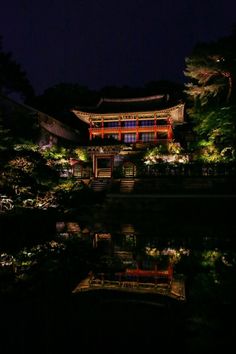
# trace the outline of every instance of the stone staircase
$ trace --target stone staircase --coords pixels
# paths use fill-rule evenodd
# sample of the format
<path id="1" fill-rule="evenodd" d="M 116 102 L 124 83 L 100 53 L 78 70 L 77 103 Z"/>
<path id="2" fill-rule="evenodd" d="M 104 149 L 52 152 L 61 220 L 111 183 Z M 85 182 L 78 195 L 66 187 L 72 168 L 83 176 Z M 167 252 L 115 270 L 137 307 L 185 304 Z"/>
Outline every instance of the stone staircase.
<path id="1" fill-rule="evenodd" d="M 103 179 L 97 178 L 93 180 L 91 184 L 91 189 L 95 192 L 99 192 L 107 190 L 109 186 L 109 180 L 107 179 Z"/>
<path id="2" fill-rule="evenodd" d="M 131 178 L 126 178 L 128 179 L 122 179 L 120 183 L 120 193 L 132 193 L 134 189 L 135 182 L 136 181 Z"/>

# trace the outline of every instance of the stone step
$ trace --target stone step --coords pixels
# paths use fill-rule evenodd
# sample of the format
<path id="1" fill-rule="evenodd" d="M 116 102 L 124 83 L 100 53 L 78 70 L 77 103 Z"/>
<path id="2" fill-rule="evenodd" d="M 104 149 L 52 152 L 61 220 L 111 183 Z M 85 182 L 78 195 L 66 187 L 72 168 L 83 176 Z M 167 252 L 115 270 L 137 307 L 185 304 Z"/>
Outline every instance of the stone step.
<path id="1" fill-rule="evenodd" d="M 96 192 L 98 192 L 106 190 L 108 187 L 108 180 L 105 180 L 95 179 L 92 181 L 91 188 Z"/>
<path id="2" fill-rule="evenodd" d="M 121 180 L 120 187 L 120 192 L 123 193 L 131 193 L 134 189 L 134 187 L 135 181 L 132 179 L 123 180 L 125 179 Z"/>

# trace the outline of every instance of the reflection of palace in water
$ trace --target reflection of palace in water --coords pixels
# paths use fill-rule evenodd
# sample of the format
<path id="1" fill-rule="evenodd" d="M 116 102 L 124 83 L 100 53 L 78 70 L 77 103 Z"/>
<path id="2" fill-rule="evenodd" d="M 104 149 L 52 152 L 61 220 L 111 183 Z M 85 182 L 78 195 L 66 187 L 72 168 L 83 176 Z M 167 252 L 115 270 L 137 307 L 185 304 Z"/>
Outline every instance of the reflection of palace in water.
<path id="1" fill-rule="evenodd" d="M 100 270 L 98 263 L 96 272 L 91 271 L 86 279 L 78 284 L 72 293 L 79 293 L 84 291 L 101 290 L 109 290 L 133 293 L 153 294 L 165 296 L 179 300 L 185 300 L 185 288 L 184 277 L 180 274 L 174 274 L 174 267 L 176 260 L 175 256 L 189 251 L 183 250 L 176 250 L 172 249 L 158 250 L 155 248 L 149 247 L 137 248 L 137 235 L 128 233 L 120 235 L 121 242 L 117 242 L 110 233 L 95 233 L 93 236 L 93 247 L 98 250 L 100 255 L 107 256 L 110 261 L 112 256 L 117 267 L 110 267 L 104 272 L 103 266 Z"/>
<path id="2" fill-rule="evenodd" d="M 63 238 L 78 237 L 88 241 L 93 249 L 99 254 L 115 261 L 117 269 L 108 269 L 107 273 L 99 271 L 99 262 L 96 266 L 98 269 L 95 274 L 91 269 L 89 276 L 75 288 L 74 292 L 97 289 L 110 289 L 128 292 L 138 292 L 159 294 L 172 297 L 181 300 L 185 300 L 185 294 L 183 278 L 174 276 L 174 267 L 175 261 L 173 256 L 178 250 L 159 250 L 155 247 L 150 247 L 148 240 L 144 243 L 140 243 L 140 237 L 137 237 L 133 224 L 122 224 L 122 232 L 118 235 L 114 236 L 109 232 L 87 232 L 83 232 L 77 222 L 69 221 L 66 222 L 60 221 L 56 223 L 56 228 L 58 236 Z"/>

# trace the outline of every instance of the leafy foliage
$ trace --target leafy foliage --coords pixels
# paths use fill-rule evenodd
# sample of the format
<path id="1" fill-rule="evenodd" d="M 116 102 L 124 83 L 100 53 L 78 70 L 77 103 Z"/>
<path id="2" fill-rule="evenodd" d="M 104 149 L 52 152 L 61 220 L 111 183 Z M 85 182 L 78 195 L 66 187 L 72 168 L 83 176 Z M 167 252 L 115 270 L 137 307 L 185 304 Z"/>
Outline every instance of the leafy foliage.
<path id="1" fill-rule="evenodd" d="M 74 154 L 80 161 L 87 162 L 89 161 L 89 157 L 86 149 L 79 147 L 78 149 L 77 147 L 74 151 Z"/>
<path id="2" fill-rule="evenodd" d="M 9 155 L 7 160 L 1 170 L 1 179 L 0 188 L 12 196 L 19 199 L 35 196 L 40 192 L 49 190 L 58 179 L 57 173 L 51 167 L 47 166 L 46 161 L 39 152 L 21 148 L 19 151 L 19 145 L 17 151 L 13 150 Z"/>
<path id="3" fill-rule="evenodd" d="M 235 100 L 236 96 L 236 92 L 234 83 L 236 79 L 236 70 L 235 66 L 236 56 L 236 36 L 234 33 L 232 36 L 221 39 L 214 43 L 202 44 L 196 46 L 191 56 L 186 59 L 187 68 L 185 74 L 192 81 L 186 84 L 186 90 L 190 103 L 190 107 L 188 111 L 198 138 L 198 157 L 203 160 L 216 162 L 225 161 L 230 161 L 235 159 L 236 123 L 235 115 L 236 109 Z"/>

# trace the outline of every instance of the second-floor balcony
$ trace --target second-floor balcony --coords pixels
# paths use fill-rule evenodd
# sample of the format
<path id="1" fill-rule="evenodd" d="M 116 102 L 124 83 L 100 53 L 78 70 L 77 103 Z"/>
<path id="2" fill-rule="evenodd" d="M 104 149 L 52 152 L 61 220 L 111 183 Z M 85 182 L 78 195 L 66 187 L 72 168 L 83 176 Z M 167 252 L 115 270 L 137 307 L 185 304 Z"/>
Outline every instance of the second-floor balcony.
<path id="1" fill-rule="evenodd" d="M 169 125 L 165 125 L 147 126 L 143 126 L 123 127 L 119 127 L 121 126 L 115 127 L 93 127 L 89 128 L 89 131 L 92 133 L 100 133 L 104 132 L 104 134 L 113 133 L 120 133 L 118 132 L 124 133 L 141 132 L 139 133 L 146 132 L 166 132 L 172 129 L 172 127 L 169 123 Z"/>

